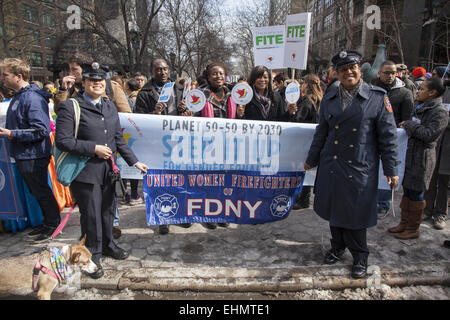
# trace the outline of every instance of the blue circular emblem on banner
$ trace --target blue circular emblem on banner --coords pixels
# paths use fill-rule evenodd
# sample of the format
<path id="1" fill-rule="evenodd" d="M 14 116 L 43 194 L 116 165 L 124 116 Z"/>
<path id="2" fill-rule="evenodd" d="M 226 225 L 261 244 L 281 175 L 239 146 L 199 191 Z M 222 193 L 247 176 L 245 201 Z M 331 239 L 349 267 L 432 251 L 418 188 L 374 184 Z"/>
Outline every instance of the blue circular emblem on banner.
<path id="1" fill-rule="evenodd" d="M 290 198 L 285 195 L 281 195 L 274 198 L 270 206 L 271 214 L 276 217 L 282 217 L 289 211 L 290 207 Z"/>
<path id="2" fill-rule="evenodd" d="M 174 217 L 177 213 L 179 206 L 177 199 L 175 196 L 168 194 L 158 196 L 155 200 L 154 207 L 157 215 L 161 218 L 165 218 L 166 219 Z"/>

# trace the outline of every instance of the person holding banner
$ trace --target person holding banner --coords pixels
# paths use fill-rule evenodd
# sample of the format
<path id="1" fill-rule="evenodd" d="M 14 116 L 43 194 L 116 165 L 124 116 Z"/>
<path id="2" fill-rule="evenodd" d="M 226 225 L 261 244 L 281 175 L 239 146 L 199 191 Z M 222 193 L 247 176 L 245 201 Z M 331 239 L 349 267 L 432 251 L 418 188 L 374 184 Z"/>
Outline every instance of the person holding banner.
<path id="1" fill-rule="evenodd" d="M 231 91 L 225 84 L 227 72 L 225 66 L 222 64 L 217 62 L 213 62 L 208 64 L 201 77 L 206 80 L 200 85 L 200 89 L 205 95 L 206 99 L 206 103 L 203 109 L 195 115 L 210 118 L 226 118 L 233 119 L 237 117 L 242 119 L 242 108 L 237 114 L 237 106 L 231 97 Z M 203 223 L 204 226 L 209 229 L 216 229 L 218 225 L 222 227 L 228 227 L 229 223 Z"/>
<path id="2" fill-rule="evenodd" d="M 397 130 L 390 103 L 385 90 L 365 83 L 361 77 L 360 61 L 362 57 L 359 52 L 347 50 L 339 53 L 332 58 L 340 83 L 339 87 L 331 89 L 323 98 L 320 106 L 319 120 L 307 158 L 304 165 L 305 171 L 318 166 L 315 187 L 314 209 L 319 216 L 329 221 L 331 234 L 331 248 L 325 255 L 324 264 L 333 264 L 340 260 L 347 247 L 353 257 L 352 278 L 361 278 L 367 275 L 367 261 L 369 253 L 367 242 L 367 228 L 377 225 L 377 211 L 376 213 L 379 164 L 381 158 L 384 173 L 387 177 L 388 183 L 394 188 L 398 185 L 397 164 Z"/>
<path id="3" fill-rule="evenodd" d="M 187 109 L 183 97 L 183 86 L 176 82 L 175 83 L 170 97 L 167 102 L 159 102 L 161 93 L 163 90 L 164 85 L 174 82 L 169 78 L 170 70 L 166 61 L 160 57 L 151 62 L 151 80 L 146 83 L 138 93 L 136 100 L 134 113 L 165 115 L 170 115 L 174 116 L 179 115 L 192 115 L 191 111 Z M 159 233 L 162 235 L 169 233 L 169 225 L 159 225 Z M 192 224 L 181 224 L 182 227 L 189 228 Z"/>
<path id="4" fill-rule="evenodd" d="M 234 119 L 243 115 L 241 114 L 237 115 L 236 110 L 237 106 L 231 97 L 231 91 L 225 84 L 227 72 L 225 67 L 222 63 L 214 62 L 209 64 L 208 64 L 203 73 L 203 77 L 206 81 L 200 87 L 204 94 L 207 100 L 205 106 L 198 115 L 210 118 L 225 118 Z"/>
<path id="5" fill-rule="evenodd" d="M 55 142 L 57 147 L 62 151 L 90 158 L 84 168 L 71 184 L 70 189 L 77 200 L 81 215 L 80 220 L 82 233 L 86 235 L 86 246 L 92 254 L 92 259 L 98 266 L 97 271 L 88 275 L 95 279 L 99 278 L 104 275 L 99 259 L 103 256 L 108 256 L 118 260 L 126 259 L 130 253 L 117 246 L 113 239 L 112 229 L 115 209 L 114 204 L 115 194 L 111 180 L 112 160 L 118 151 L 129 166 L 134 166 L 143 173 L 147 172 L 148 166 L 140 162 L 124 140 L 116 106 L 110 100 L 103 98 L 106 87 L 106 73 L 98 63 L 92 63 L 91 68 L 84 67 L 82 83 L 84 92 L 79 94 L 74 98 L 78 101 L 81 111 L 78 135 L 74 138 L 74 102 L 70 100 L 61 103 L 57 118 Z"/>
<path id="6" fill-rule="evenodd" d="M 20 59 L 6 58 L 0 64 L 2 71 L 1 78 L 5 86 L 15 91 L 15 95 L 8 108 L 6 120 L 6 128 L 0 128 L 0 136 L 6 136 L 10 141 L 10 148 L 11 156 L 16 160 L 16 166 L 32 195 L 36 198 L 43 213 L 44 219 L 43 224 L 31 232 L 29 236 L 37 236 L 34 241 L 43 241 L 50 237 L 60 222 L 60 209 L 48 182 L 48 167 L 51 157 L 50 122 L 48 102 L 51 94 L 44 92 L 34 83 L 29 83 L 31 71 L 30 65 Z"/>
<path id="7" fill-rule="evenodd" d="M 283 121 L 285 118 L 285 104 L 279 92 L 272 90 L 272 82 L 268 68 L 264 66 L 257 66 L 252 69 L 249 78 L 249 84 L 252 88 L 254 93 L 253 98 L 250 103 L 246 105 L 244 119 L 251 120 Z"/>
<path id="8" fill-rule="evenodd" d="M 304 83 L 301 85 L 300 90 L 303 95 L 296 103 L 288 105 L 288 113 L 286 114 L 288 122 L 307 123 L 317 123 L 320 105 L 323 95 L 319 77 L 313 74 L 309 74 L 304 77 Z M 310 204 L 311 186 L 303 186 L 302 190 L 293 207 L 294 211 L 303 208 L 308 208 Z"/>

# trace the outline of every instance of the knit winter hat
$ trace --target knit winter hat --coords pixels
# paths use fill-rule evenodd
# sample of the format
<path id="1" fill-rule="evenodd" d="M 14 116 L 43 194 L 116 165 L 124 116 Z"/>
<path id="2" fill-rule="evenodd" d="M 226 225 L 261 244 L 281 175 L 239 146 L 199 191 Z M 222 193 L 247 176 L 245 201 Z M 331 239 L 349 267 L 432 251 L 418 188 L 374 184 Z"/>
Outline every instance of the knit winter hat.
<path id="1" fill-rule="evenodd" d="M 418 67 L 414 69 L 412 73 L 413 73 L 413 75 L 417 78 L 423 77 L 426 73 L 426 70 L 422 67 Z"/>

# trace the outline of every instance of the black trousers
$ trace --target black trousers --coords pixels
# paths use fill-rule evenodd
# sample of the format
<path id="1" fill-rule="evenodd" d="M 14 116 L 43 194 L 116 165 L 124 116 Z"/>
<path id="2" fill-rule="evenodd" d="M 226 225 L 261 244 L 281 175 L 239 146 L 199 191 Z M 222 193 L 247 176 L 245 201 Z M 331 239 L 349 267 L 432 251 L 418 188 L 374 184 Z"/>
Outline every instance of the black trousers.
<path id="1" fill-rule="evenodd" d="M 106 185 L 84 183 L 73 181 L 70 187 L 72 194 L 77 200 L 80 211 L 80 223 L 82 233 L 87 235 L 85 245 L 92 254 L 92 261 L 99 263 L 102 256 L 102 249 L 108 247 L 115 250 L 117 247 L 113 240 L 112 229 L 114 217 L 114 190 L 110 184 L 104 184 Z"/>
<path id="2" fill-rule="evenodd" d="M 48 165 L 50 161 L 50 158 L 40 158 L 42 159 L 20 160 L 15 159 L 16 165 L 31 194 L 36 198 L 43 213 L 44 221 L 44 225 L 51 227 L 57 227 L 61 221 L 59 206 L 48 183 Z"/>
<path id="3" fill-rule="evenodd" d="M 344 250 L 348 248 L 353 257 L 355 263 L 361 261 L 367 261 L 368 256 L 369 252 L 367 245 L 367 229 L 354 230 L 337 227 L 330 226 L 331 233 L 332 237 L 331 242 L 332 248 L 339 250 Z"/>

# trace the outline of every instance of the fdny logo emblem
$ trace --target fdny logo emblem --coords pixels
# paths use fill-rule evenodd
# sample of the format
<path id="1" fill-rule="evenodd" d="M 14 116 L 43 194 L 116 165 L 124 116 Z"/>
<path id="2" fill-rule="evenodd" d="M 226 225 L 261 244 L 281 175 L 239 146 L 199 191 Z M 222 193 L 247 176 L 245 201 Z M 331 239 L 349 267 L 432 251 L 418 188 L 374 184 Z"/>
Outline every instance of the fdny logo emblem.
<path id="1" fill-rule="evenodd" d="M 271 213 L 273 216 L 281 218 L 282 217 L 288 212 L 291 206 L 290 199 L 288 196 L 284 195 L 280 195 L 273 199 L 273 200 L 270 206 Z"/>
<path id="2" fill-rule="evenodd" d="M 179 206 L 178 202 L 175 196 L 168 194 L 158 196 L 155 200 L 154 207 L 155 211 L 158 216 L 158 217 L 167 219 L 170 218 L 174 217 L 177 213 Z"/>
<path id="3" fill-rule="evenodd" d="M 388 97 L 385 97 L 384 100 L 384 105 L 387 111 L 391 113 L 393 112 L 392 106 Z"/>

